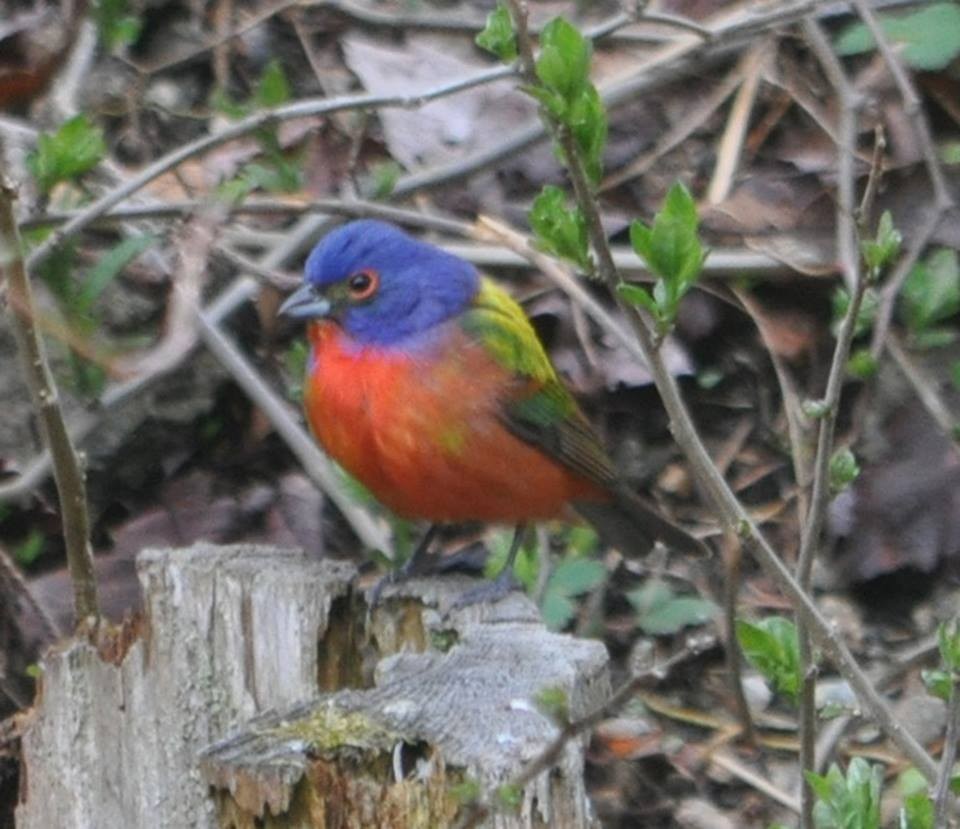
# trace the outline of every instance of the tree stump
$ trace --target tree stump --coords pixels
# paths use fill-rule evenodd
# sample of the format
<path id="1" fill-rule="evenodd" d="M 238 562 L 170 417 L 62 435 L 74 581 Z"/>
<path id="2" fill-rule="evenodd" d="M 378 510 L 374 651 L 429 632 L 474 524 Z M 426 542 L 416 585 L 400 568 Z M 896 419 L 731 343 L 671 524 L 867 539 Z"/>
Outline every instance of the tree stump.
<path id="1" fill-rule="evenodd" d="M 373 614 L 352 586 L 355 570 L 348 564 L 308 558 L 299 552 L 241 545 L 224 547 L 201 544 L 185 550 L 147 550 L 137 560 L 145 606 L 144 622 L 111 655 L 73 639 L 51 650 L 44 659 L 41 691 L 22 740 L 24 786 L 17 812 L 18 827 L 375 827 L 441 827 L 454 822 L 466 790 L 487 793 L 509 780 L 557 734 L 557 727 L 535 704 L 539 692 L 559 688 L 574 717 L 602 702 L 610 688 L 603 645 L 548 632 L 528 599 L 518 593 L 492 605 L 445 612 L 455 598 L 476 581 L 459 577 L 418 580 L 388 590 Z M 594 825 L 584 788 L 582 740 L 567 744 L 561 763 L 520 792 L 518 810 L 500 812 L 487 824 L 499 827 L 578 827 Z"/>

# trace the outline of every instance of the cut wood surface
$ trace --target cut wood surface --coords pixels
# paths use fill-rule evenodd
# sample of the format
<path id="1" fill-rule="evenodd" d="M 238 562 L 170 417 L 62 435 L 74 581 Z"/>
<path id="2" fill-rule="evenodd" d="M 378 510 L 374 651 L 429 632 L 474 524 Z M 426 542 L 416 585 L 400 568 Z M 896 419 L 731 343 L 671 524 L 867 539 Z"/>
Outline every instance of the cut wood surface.
<path id="1" fill-rule="evenodd" d="M 450 611 L 453 600 L 476 581 L 457 576 L 419 580 L 389 589 L 373 613 L 352 587 L 352 565 L 308 558 L 300 552 L 242 545 L 223 547 L 201 544 L 185 550 L 154 550 L 140 554 L 139 569 L 146 610 L 144 624 L 132 630 L 133 642 L 106 658 L 87 642 L 71 640 L 46 654 L 41 691 L 23 740 L 24 785 L 17 817 L 19 827 L 62 827 L 445 826 L 454 820 L 465 790 L 486 794 L 511 779 L 557 734 L 557 726 L 537 707 L 536 696 L 547 688 L 560 688 L 574 717 L 601 703 L 609 691 L 606 650 L 601 644 L 547 632 L 530 600 L 517 592 L 494 604 Z M 519 809 L 496 814 L 487 825 L 502 827 L 574 827 L 595 825 L 583 784 L 583 742 L 573 741 L 554 772 L 542 774 L 520 793 Z"/>

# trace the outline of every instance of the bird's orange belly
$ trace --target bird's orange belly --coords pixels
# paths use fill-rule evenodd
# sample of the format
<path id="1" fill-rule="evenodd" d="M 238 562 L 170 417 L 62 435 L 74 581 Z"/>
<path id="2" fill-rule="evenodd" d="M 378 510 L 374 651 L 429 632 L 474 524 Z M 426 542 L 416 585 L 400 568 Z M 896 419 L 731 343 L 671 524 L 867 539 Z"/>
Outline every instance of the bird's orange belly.
<path id="1" fill-rule="evenodd" d="M 509 380 L 498 367 L 467 349 L 456 350 L 437 361 L 388 356 L 370 351 L 351 352 L 315 333 L 313 365 L 307 386 L 306 411 L 313 432 L 324 449 L 383 503 L 401 516 L 439 521 L 464 521 L 520 522 L 561 516 L 571 499 L 596 496 L 596 487 L 513 435 L 501 422 L 497 404 Z"/>

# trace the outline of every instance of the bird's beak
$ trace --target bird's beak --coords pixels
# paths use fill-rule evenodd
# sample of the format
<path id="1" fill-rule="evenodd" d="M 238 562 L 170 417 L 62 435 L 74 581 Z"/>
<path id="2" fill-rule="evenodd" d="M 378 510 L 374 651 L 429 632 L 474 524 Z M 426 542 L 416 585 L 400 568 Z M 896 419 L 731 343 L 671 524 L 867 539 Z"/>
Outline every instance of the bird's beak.
<path id="1" fill-rule="evenodd" d="M 294 319 L 303 319 L 325 317 L 329 315 L 332 307 L 330 301 L 324 297 L 316 294 L 310 284 L 304 284 L 284 301 L 278 310 L 278 315 L 284 315 Z"/>

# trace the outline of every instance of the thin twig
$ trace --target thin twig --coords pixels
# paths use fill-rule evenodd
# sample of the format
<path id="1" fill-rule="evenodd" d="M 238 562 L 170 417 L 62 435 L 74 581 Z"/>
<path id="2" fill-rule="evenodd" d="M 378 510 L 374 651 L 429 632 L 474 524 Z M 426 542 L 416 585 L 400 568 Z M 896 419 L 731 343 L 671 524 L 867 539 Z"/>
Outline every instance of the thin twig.
<path id="1" fill-rule="evenodd" d="M 795 480 L 797 485 L 798 520 L 801 525 L 805 522 L 809 507 L 808 492 L 812 459 L 811 443 L 808 439 L 811 424 L 802 411 L 801 398 L 791 374 L 778 353 L 772 341 L 773 332 L 770 325 L 765 321 L 759 305 L 747 291 L 732 284 L 731 291 L 754 321 L 771 362 L 779 385 L 787 425 L 788 437 Z"/>
<path id="2" fill-rule="evenodd" d="M 185 225 L 176 245 L 178 252 L 178 264 L 174 272 L 165 311 L 164 330 L 159 340 L 145 349 L 126 354 L 114 361 L 113 368 L 117 376 L 126 377 L 141 375 L 159 376 L 178 366 L 195 345 L 197 334 L 194 317 L 206 279 L 208 261 L 217 230 L 223 224 L 223 210 L 217 205 L 208 205 L 206 209 Z"/>
<path id="3" fill-rule="evenodd" d="M 856 226 L 861 229 L 861 236 L 864 228 L 870 226 L 873 207 L 884 170 L 884 158 L 886 147 L 885 131 L 882 125 L 878 123 L 874 130 L 874 148 L 867 180 L 860 203 L 856 210 L 855 217 Z"/>
<path id="4" fill-rule="evenodd" d="M 0 273 L 7 285 L 12 322 L 24 370 L 45 443 L 51 455 L 58 492 L 66 553 L 74 592 L 75 617 L 78 624 L 99 618 L 99 607 L 89 534 L 89 521 L 84 474 L 67 430 L 56 385 L 49 367 L 43 342 L 34 323 L 34 307 L 31 288 L 22 254 L 21 240 L 17 229 L 13 205 L 16 197 L 14 187 L 0 176 Z"/>
<path id="5" fill-rule="evenodd" d="M 258 198 L 231 206 L 228 215 L 287 216 L 319 214 L 357 218 L 379 218 L 406 226 L 459 236 L 472 236 L 471 224 L 432 213 L 359 199 L 319 199 L 308 203 L 280 199 Z M 744 248 L 715 247 L 704 267 L 704 273 L 713 277 L 729 277 L 741 280 L 744 275 L 770 277 L 790 274 L 783 263 L 765 254 Z M 93 225 L 98 226 L 143 219 L 180 218 L 194 213 L 203 208 L 205 201 L 199 199 L 130 206 L 118 206 L 96 219 Z M 512 254 L 501 246 L 466 246 L 451 242 L 441 246 L 482 266 L 518 267 L 524 264 L 526 257 L 519 254 Z M 21 231 L 62 224 L 77 216 L 79 211 L 55 211 L 25 218 L 20 224 Z M 646 264 L 628 246 L 610 248 L 615 262 L 621 272 L 647 272 Z M 262 266 L 256 266 L 267 281 L 273 280 L 278 274 L 264 272 Z M 239 230 L 240 238 L 245 241 L 255 230 Z M 281 276 L 277 284 L 285 282 Z"/>
<path id="6" fill-rule="evenodd" d="M 732 532 L 726 532 L 722 540 L 721 547 L 725 569 L 724 592 L 724 646 L 729 682 L 734 699 L 744 738 L 751 744 L 755 744 L 756 739 L 755 728 L 742 683 L 742 654 L 736 634 L 736 618 L 737 598 L 740 586 L 742 554 L 742 543 L 740 538 Z"/>
<path id="7" fill-rule="evenodd" d="M 748 768 L 734 757 L 726 753 L 716 752 L 710 756 L 711 763 L 735 776 L 769 798 L 796 813 L 800 814 L 800 804 L 796 798 L 790 796 L 775 786 L 767 779 Z"/>
<path id="8" fill-rule="evenodd" d="M 712 39 L 713 32 L 708 28 L 689 18 L 667 13 L 653 11 L 644 9 L 639 18 L 640 21 L 656 23 L 679 29 L 693 34 L 697 37 L 706 40 Z"/>
<path id="9" fill-rule="evenodd" d="M 312 213 L 357 218 L 379 218 L 405 225 L 446 233 L 465 235 L 469 227 L 468 223 L 378 202 L 358 199 L 319 199 L 308 202 L 285 199 L 256 198 L 224 208 L 228 215 L 296 216 Z M 203 210 L 209 201 L 201 199 L 195 199 L 130 206 L 118 206 L 96 218 L 94 224 L 154 218 L 178 218 Z M 25 218 L 20 224 L 22 230 L 67 223 L 79 216 L 82 211 L 58 211 Z M 743 263 L 731 264 L 737 268 Z"/>
<path id="10" fill-rule="evenodd" d="M 37 616 L 47 636 L 47 641 L 52 642 L 60 638 L 62 632 L 57 622 L 48 610 L 37 598 L 29 584 L 24 578 L 15 562 L 4 548 L 0 545 L 0 581 L 6 580 L 11 591 L 21 597 L 24 601 Z"/>
<path id="11" fill-rule="evenodd" d="M 938 827 L 947 826 L 947 816 L 951 801 L 950 794 L 951 784 L 954 774 L 954 764 L 957 753 L 957 744 L 960 737 L 960 690 L 955 679 L 951 685 L 948 707 L 948 718 L 940 764 L 939 776 L 935 788 L 934 800 L 935 806 L 935 815 L 933 825 Z"/>
<path id="12" fill-rule="evenodd" d="M 855 205 L 852 163 L 858 101 L 822 32 L 814 21 L 805 21 L 804 28 L 808 39 L 824 65 L 836 71 L 827 70 L 840 96 L 842 109 L 840 129 L 837 213 L 837 242 L 846 283 L 853 288 L 848 309 L 839 329 L 822 404 L 824 411 L 820 421 L 813 476 L 810 512 L 804 525 L 797 571 L 801 585 L 809 584 L 814 554 L 820 539 L 829 498 L 829 463 L 834 441 L 834 433 L 847 362 L 860 308 L 867 285 L 860 263 L 854 214 Z"/>
<path id="13" fill-rule="evenodd" d="M 908 384 L 912 387 L 920 402 L 946 436 L 952 440 L 956 439 L 957 420 L 938 392 L 935 383 L 906 351 L 899 337 L 892 334 L 886 338 L 886 349 Z"/>
<path id="14" fill-rule="evenodd" d="M 219 33 L 202 44 L 165 58 L 148 63 L 142 63 L 135 61 L 128 61 L 129 65 L 142 76 L 163 72 L 184 64 L 241 36 L 287 10 L 301 5 L 300 0 L 283 0 L 254 14 L 242 24 L 228 31 Z"/>
<path id="15" fill-rule="evenodd" d="M 812 477 L 812 487 L 807 514 L 801 529 L 801 543 L 797 566 L 797 577 L 801 587 L 809 592 L 814 559 L 820 543 L 830 497 L 829 484 L 830 462 L 834 447 L 835 429 L 848 360 L 867 283 L 866 277 L 861 268 L 855 214 L 855 149 L 857 118 L 860 101 L 817 21 L 807 18 L 803 25 L 806 38 L 838 95 L 841 108 L 837 147 L 838 151 L 836 227 L 837 244 L 844 281 L 851 294 L 849 305 L 838 332 L 822 405 Z M 802 829 L 812 829 L 815 794 L 806 779 L 806 773 L 814 771 L 816 764 L 816 687 L 818 672 L 809 630 L 805 620 L 798 613 L 797 624 L 802 682 L 799 701 L 801 818 Z"/>
<path id="16" fill-rule="evenodd" d="M 727 73 L 706 97 L 697 99 L 687 113 L 665 133 L 659 137 L 656 144 L 652 149 L 622 168 L 604 177 L 599 189 L 602 192 L 610 190 L 634 178 L 641 176 L 655 164 L 658 159 L 680 144 L 705 123 L 724 103 L 743 81 L 743 68 L 739 67 Z"/>
<path id="17" fill-rule="evenodd" d="M 713 206 L 723 202 L 731 192 L 738 164 L 740 160 L 752 110 L 758 93 L 763 63 L 768 60 L 770 45 L 769 40 L 760 40 L 743 55 L 738 66 L 738 72 L 743 80 L 734 98 L 726 124 L 717 149 L 713 175 L 707 190 L 706 201 Z"/>

